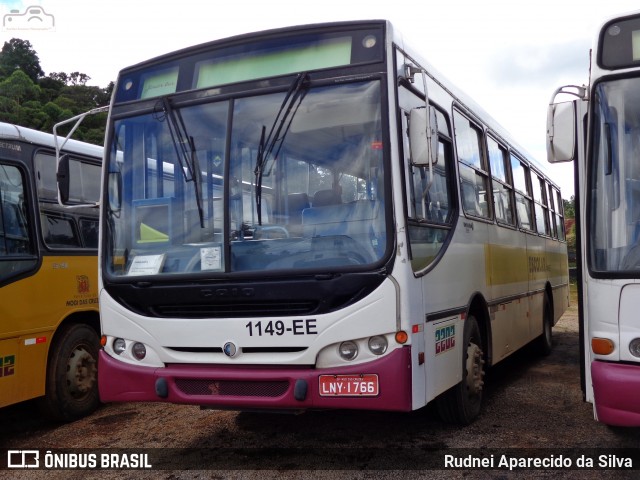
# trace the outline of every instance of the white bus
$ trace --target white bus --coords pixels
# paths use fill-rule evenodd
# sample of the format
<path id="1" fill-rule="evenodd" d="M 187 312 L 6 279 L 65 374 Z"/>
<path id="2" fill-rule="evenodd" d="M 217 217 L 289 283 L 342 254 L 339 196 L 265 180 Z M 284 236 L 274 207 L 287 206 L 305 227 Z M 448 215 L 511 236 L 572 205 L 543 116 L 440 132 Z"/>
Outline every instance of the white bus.
<path id="1" fill-rule="evenodd" d="M 100 297 L 103 344 L 99 362 L 99 387 L 102 401 L 164 401 L 228 409 L 298 410 L 336 408 L 411 411 L 435 400 L 445 420 L 468 424 L 480 412 L 485 370 L 536 339 L 542 352 L 551 349 L 551 329 L 568 305 L 568 268 L 560 190 L 487 114 L 403 44 L 402 38 L 387 21 L 359 21 L 295 27 L 237 36 L 176 52 L 121 70 L 112 101 L 107 130 L 101 226 Z"/>
<path id="2" fill-rule="evenodd" d="M 550 162 L 575 161 L 576 187 L 576 222 L 578 235 L 579 307 L 581 326 L 582 381 L 585 399 L 594 404 L 594 418 L 606 424 L 622 426 L 640 426 L 640 398 L 637 394 L 640 384 L 640 321 L 637 316 L 640 300 L 640 163 L 640 17 L 640 12 L 612 19 L 602 25 L 592 50 L 589 85 L 563 87 L 554 92 L 549 108 L 548 125 L 548 158 Z M 573 100 L 566 101 L 566 93 L 574 95 Z"/>

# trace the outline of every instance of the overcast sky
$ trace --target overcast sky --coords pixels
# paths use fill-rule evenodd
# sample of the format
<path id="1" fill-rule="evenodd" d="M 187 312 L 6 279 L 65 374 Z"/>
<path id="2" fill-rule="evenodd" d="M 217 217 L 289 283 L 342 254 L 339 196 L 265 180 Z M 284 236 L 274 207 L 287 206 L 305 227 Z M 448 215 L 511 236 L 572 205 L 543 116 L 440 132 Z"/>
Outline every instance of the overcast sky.
<path id="1" fill-rule="evenodd" d="M 290 25 L 342 20 L 383 18 L 391 20 L 409 44 L 460 88 L 470 95 L 501 123 L 528 152 L 547 166 L 547 171 L 563 190 L 563 197 L 568 198 L 573 194 L 572 170 L 569 165 L 547 165 L 545 145 L 547 104 L 554 89 L 565 84 L 586 84 L 588 80 L 589 52 L 598 27 L 606 18 L 640 8 L 638 0 L 537 0 L 531 3 L 512 0 L 321 0 L 317 2 L 288 0 L 183 0 L 179 1 L 105 0 L 0 0 L 0 16 L 3 20 L 0 41 L 18 38 L 30 41 L 45 73 L 78 71 L 92 77 L 88 84 L 103 87 L 116 78 L 119 70 L 131 64 L 184 47 L 242 33 Z M 40 5 L 53 27 L 41 30 L 7 28 L 11 12 L 25 13 L 27 6 Z M 27 18 L 13 15 L 11 28 Z"/>

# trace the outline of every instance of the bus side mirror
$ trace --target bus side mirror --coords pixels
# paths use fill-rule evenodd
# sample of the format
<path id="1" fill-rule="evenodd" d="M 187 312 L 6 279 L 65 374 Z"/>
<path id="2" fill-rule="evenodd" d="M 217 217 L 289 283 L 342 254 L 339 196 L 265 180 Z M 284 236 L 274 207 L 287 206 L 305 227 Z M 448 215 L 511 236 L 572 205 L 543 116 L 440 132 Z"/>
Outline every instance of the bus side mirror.
<path id="1" fill-rule="evenodd" d="M 423 106 L 422 108 L 411 109 L 409 121 L 410 152 L 412 164 L 418 166 L 436 165 L 438 158 L 438 135 L 437 120 L 434 108 L 429 108 L 429 117 L 427 117 L 426 110 Z"/>
<path id="2" fill-rule="evenodd" d="M 576 157 L 576 110 L 575 101 L 561 103 L 550 104 L 548 108 L 547 121 L 547 156 L 548 162 L 553 163 L 573 161 Z"/>
<path id="3" fill-rule="evenodd" d="M 110 172 L 108 176 L 109 207 L 112 212 L 118 212 L 121 208 L 122 182 L 122 177 L 120 172 Z"/>
<path id="4" fill-rule="evenodd" d="M 59 160 L 57 167 L 57 174 L 56 174 L 58 190 L 59 202 L 62 205 L 67 205 L 69 200 L 70 184 L 70 176 L 69 159 L 69 155 L 63 155 Z"/>

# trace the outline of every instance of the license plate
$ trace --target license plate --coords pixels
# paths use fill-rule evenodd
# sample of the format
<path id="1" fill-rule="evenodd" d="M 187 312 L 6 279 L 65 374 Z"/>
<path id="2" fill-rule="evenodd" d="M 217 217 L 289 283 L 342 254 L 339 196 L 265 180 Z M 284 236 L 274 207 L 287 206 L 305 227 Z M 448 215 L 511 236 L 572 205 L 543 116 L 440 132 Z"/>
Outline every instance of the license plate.
<path id="1" fill-rule="evenodd" d="M 379 392 L 378 374 L 362 374 L 360 375 L 319 375 L 319 386 L 320 396 L 377 396 Z"/>

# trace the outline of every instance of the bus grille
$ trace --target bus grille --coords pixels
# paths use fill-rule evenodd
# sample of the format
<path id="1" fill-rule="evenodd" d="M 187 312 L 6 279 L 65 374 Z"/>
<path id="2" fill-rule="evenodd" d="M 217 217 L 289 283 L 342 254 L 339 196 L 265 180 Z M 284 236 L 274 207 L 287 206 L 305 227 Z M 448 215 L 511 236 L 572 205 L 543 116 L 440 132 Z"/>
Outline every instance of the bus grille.
<path id="1" fill-rule="evenodd" d="M 176 379 L 175 382 L 178 389 L 184 394 L 189 395 L 226 396 L 253 397 L 270 397 L 272 398 L 282 396 L 288 389 L 289 385 L 289 381 L 271 381 L 267 382 L 224 380 L 196 379 Z"/>
<path id="2" fill-rule="evenodd" d="M 264 316 L 266 315 L 271 316 L 309 315 L 316 311 L 318 306 L 316 302 L 289 301 L 287 302 L 269 302 L 216 304 L 166 305 L 159 305 L 151 307 L 149 313 L 154 316 L 167 318 L 171 317 L 190 318 L 230 318 Z"/>

